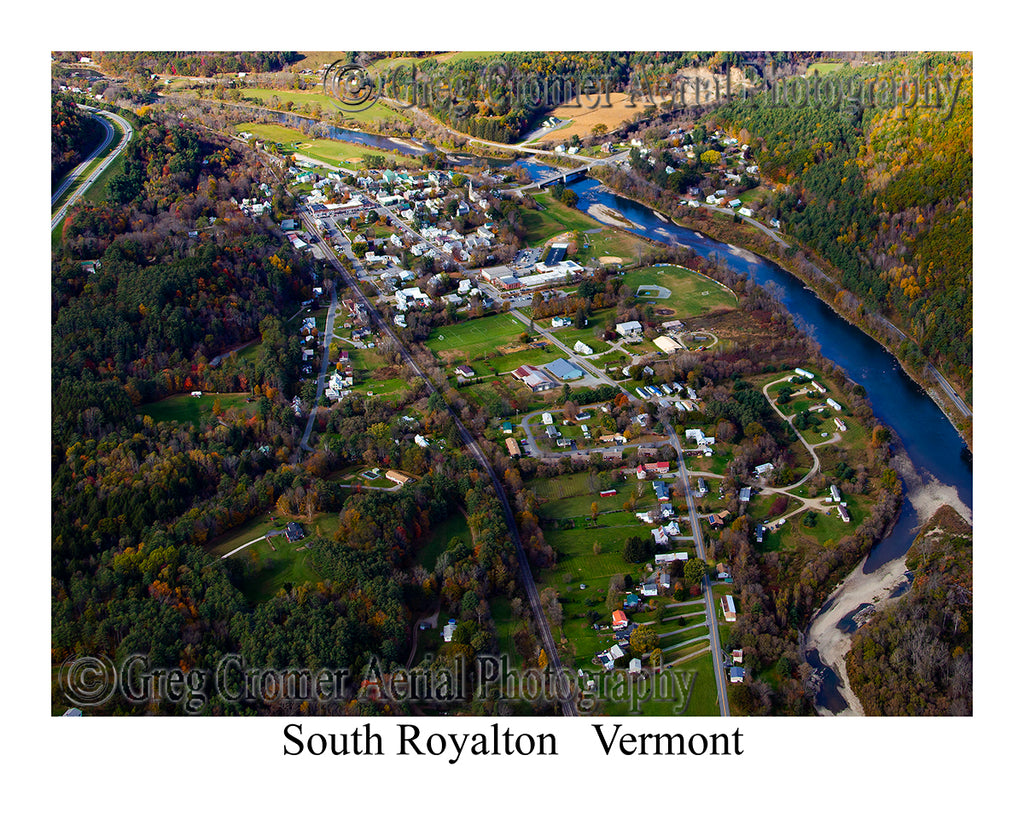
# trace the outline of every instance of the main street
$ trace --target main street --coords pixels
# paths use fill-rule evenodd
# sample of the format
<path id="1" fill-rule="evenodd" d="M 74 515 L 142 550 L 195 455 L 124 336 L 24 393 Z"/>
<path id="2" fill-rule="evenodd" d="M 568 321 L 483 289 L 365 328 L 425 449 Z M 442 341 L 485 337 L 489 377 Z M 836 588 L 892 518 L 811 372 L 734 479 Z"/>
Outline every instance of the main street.
<path id="1" fill-rule="evenodd" d="M 515 547 L 521 578 L 551 671 L 556 684 L 564 678 L 569 679 L 563 670 L 557 648 L 547 622 L 519 533 L 510 503 L 493 467 L 477 442 L 445 399 L 443 393 L 424 373 L 405 346 L 382 317 L 374 304 L 363 294 L 356 281 L 340 262 L 337 255 L 308 214 L 303 213 L 303 220 L 309 234 L 316 237 L 330 262 L 355 297 L 361 302 L 380 330 L 390 338 L 401 355 L 405 364 L 422 380 L 430 392 L 439 396 L 454 422 L 467 449 L 486 471 L 494 487 L 496 495 L 503 508 L 509 535 Z M 355 257 L 348 239 L 342 233 L 337 242 L 352 265 L 357 277 L 363 273 L 361 262 Z M 566 696 L 559 696 L 561 710 L 564 716 L 579 716 L 576 701 L 570 691 Z"/>

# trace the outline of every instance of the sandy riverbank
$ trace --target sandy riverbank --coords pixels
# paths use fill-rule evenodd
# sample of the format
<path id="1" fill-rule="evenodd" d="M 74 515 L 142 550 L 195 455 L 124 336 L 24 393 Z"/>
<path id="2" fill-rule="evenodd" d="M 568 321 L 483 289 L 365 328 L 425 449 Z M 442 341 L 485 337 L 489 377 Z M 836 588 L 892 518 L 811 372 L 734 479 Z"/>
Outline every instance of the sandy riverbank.
<path id="1" fill-rule="evenodd" d="M 839 621 L 865 603 L 873 604 L 877 610 L 883 607 L 893 589 L 903 580 L 906 569 L 906 557 L 903 556 L 886 564 L 867 576 L 863 571 L 867 558 L 862 559 L 857 567 L 828 599 L 824 605 L 827 610 L 814 619 L 808 632 L 806 646 L 807 650 L 816 649 L 821 663 L 832 668 L 842 681 L 841 694 L 848 704 L 848 708 L 838 713 L 839 716 L 864 716 L 863 706 L 852 690 L 847 671 L 845 656 L 850 650 L 853 635 L 842 632 L 838 627 Z M 826 709 L 819 709 L 819 713 L 830 716 L 834 713 Z"/>
<path id="2" fill-rule="evenodd" d="M 587 213 L 599 221 L 621 228 L 628 229 L 637 229 L 637 226 L 632 223 L 621 213 L 603 204 L 594 204 L 587 209 Z"/>
<path id="3" fill-rule="evenodd" d="M 837 715 L 863 715 L 863 707 L 853 692 L 848 677 L 845 656 L 850 651 L 853 634 L 844 633 L 838 629 L 839 621 L 862 605 L 871 603 L 877 612 L 892 602 L 890 596 L 893 589 L 901 582 L 906 571 L 906 555 L 885 564 L 868 575 L 863 572 L 866 556 L 821 607 L 824 611 L 814 617 L 807 633 L 805 650 L 817 650 L 821 663 L 832 668 L 842 680 L 842 695 L 847 701 L 849 707 Z M 944 505 L 948 505 L 973 525 L 972 512 L 963 502 L 955 488 L 941 483 L 936 479 L 924 480 L 914 469 L 907 453 L 900 451 L 895 457 L 896 467 L 904 481 L 905 491 L 904 501 L 910 503 L 917 515 L 918 527 L 922 526 Z M 834 713 L 826 709 L 818 709 L 821 714 L 830 715 Z"/>

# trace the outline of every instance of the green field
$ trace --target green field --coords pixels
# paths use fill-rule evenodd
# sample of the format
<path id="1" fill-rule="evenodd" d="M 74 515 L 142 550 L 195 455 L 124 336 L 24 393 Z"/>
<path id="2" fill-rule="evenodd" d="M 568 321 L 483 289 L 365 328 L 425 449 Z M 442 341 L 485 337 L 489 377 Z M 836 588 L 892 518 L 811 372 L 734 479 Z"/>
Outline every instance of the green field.
<path id="1" fill-rule="evenodd" d="M 94 204 L 105 201 L 108 194 L 110 180 L 114 178 L 123 168 L 124 160 L 124 154 L 122 153 L 112 161 L 102 173 L 97 178 L 91 187 L 83 194 L 82 199 L 87 202 Z"/>
<path id="2" fill-rule="evenodd" d="M 670 298 L 653 300 L 656 304 L 675 308 L 679 318 L 703 315 L 713 310 L 723 308 L 736 308 L 737 302 L 735 295 L 723 285 L 697 273 L 674 265 L 661 265 L 628 272 L 623 279 L 626 286 L 636 289 L 644 285 L 654 285 L 664 287 L 670 290 L 672 294 Z"/>
<path id="3" fill-rule="evenodd" d="M 602 328 L 595 316 L 590 319 L 589 326 L 578 329 L 574 327 L 560 328 L 552 331 L 560 342 L 572 348 L 576 341 L 581 341 L 592 349 L 596 356 L 610 350 L 610 345 L 601 339 Z M 549 329 L 546 321 L 545 328 Z"/>
<path id="4" fill-rule="evenodd" d="M 296 129 L 280 125 L 249 122 L 235 126 L 236 132 L 250 132 L 258 139 L 280 145 L 283 152 L 290 153 L 299 153 L 310 158 L 333 166 L 353 168 L 361 166 L 364 158 L 371 156 L 389 158 L 397 164 L 415 165 L 413 158 L 356 144 L 323 138 L 313 138 Z"/>
<path id="5" fill-rule="evenodd" d="M 539 193 L 533 197 L 541 206 L 542 210 L 523 211 L 523 223 L 528 230 L 524 240 L 529 245 L 539 245 L 556 235 L 567 231 L 595 229 L 604 227 L 601 223 L 581 211 L 570 207 L 555 199 L 551 193 Z"/>
<path id="6" fill-rule="evenodd" d="M 339 107 L 334 99 L 322 91 L 307 91 L 264 88 L 247 88 L 242 92 L 245 99 L 261 106 L 270 107 L 271 98 L 277 97 L 280 103 L 276 108 L 282 111 L 285 103 L 292 103 L 291 112 L 317 114 L 317 105 L 324 115 L 342 114 L 345 119 L 361 123 L 378 122 L 389 119 L 396 120 L 408 120 L 406 116 L 379 103 L 375 103 L 365 110 L 351 112 Z"/>
<path id="7" fill-rule="evenodd" d="M 846 65 L 845 63 L 827 62 L 817 62 L 808 66 L 807 74 L 812 75 L 816 72 L 822 75 L 825 75 L 840 69 Z"/>
<path id="8" fill-rule="evenodd" d="M 201 425 L 212 417 L 214 403 L 219 400 L 221 409 L 225 411 L 232 408 L 245 407 L 248 393 L 226 393 L 222 394 L 204 393 L 202 397 L 195 398 L 186 392 L 159 401 L 141 405 L 136 409 L 140 415 L 151 417 L 154 422 L 174 421 L 179 423 Z"/>
<path id="9" fill-rule="evenodd" d="M 499 347 L 515 341 L 527 329 L 519 320 L 508 314 L 497 314 L 467 321 L 458 324 L 436 328 L 424 344 L 442 359 L 458 362 L 470 361 L 482 358 Z M 514 368 L 518 364 L 508 368 L 503 367 L 501 371 Z"/>
<path id="10" fill-rule="evenodd" d="M 251 602 L 261 602 L 271 598 L 287 583 L 297 586 L 307 582 L 319 582 L 323 578 L 311 567 L 311 553 L 303 547 L 305 541 L 290 543 L 282 536 L 276 536 L 270 541 L 264 539 L 229 559 L 249 561 L 250 571 L 240 584 L 240 589 Z"/>
<path id="11" fill-rule="evenodd" d="M 317 582 L 322 579 L 311 566 L 310 553 L 305 547 L 310 536 L 320 534 L 329 537 L 340 524 L 336 513 L 317 513 L 310 522 L 304 518 L 295 518 L 302 526 L 308 538 L 290 544 L 283 535 L 261 540 L 225 559 L 244 564 L 248 568 L 239 585 L 242 592 L 254 603 L 269 599 L 287 582 L 296 585 L 307 582 Z M 252 541 L 262 537 L 269 531 L 283 529 L 292 518 L 282 518 L 271 512 L 265 512 L 215 538 L 205 546 L 206 553 L 219 558 Z"/>

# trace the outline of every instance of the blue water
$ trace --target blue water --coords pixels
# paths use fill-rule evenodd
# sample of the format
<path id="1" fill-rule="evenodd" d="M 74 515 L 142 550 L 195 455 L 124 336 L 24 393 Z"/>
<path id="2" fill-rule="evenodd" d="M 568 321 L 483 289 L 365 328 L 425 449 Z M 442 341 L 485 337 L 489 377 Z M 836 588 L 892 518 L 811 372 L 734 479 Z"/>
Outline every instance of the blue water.
<path id="1" fill-rule="evenodd" d="M 896 432 L 919 475 L 926 481 L 933 477 L 956 488 L 961 500 L 969 509 L 973 504 L 973 482 L 971 461 L 962 457 L 963 442 L 951 423 L 922 389 L 905 374 L 894 356 L 872 338 L 839 316 L 798 279 L 772 262 L 658 218 L 650 208 L 613 194 L 594 179 L 585 179 L 570 185 L 580 198 L 579 209 L 584 210 L 597 202 L 620 212 L 635 226 L 634 233 L 669 244 L 686 244 L 703 258 L 723 258 L 732 269 L 746 274 L 759 285 L 768 285 L 798 322 L 820 346 L 823 355 L 842 367 L 853 380 L 865 387 L 877 417 Z M 910 542 L 906 539 L 906 547 L 892 554 L 891 546 L 883 550 L 891 559 L 905 552 Z M 899 539 L 913 538 L 908 526 Z"/>
<path id="2" fill-rule="evenodd" d="M 325 130 L 315 132 L 331 139 L 359 144 L 384 150 L 396 151 L 406 155 L 417 156 L 432 152 L 432 147 L 414 140 L 404 140 L 400 142 L 387 137 L 346 129 L 320 122 L 311 118 L 290 113 L 278 112 L 268 112 L 268 116 L 277 119 L 280 123 L 293 127 L 301 127 L 303 123 L 315 122 Z"/>

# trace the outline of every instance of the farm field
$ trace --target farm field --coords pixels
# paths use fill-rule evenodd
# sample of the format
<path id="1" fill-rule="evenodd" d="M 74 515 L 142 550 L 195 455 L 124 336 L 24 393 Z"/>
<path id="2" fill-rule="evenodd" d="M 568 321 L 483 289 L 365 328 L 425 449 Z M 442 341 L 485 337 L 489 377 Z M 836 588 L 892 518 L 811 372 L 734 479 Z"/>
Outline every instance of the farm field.
<path id="1" fill-rule="evenodd" d="M 262 140 L 279 144 L 285 152 L 297 152 L 310 158 L 334 166 L 361 167 L 364 158 L 372 156 L 389 158 L 397 164 L 414 164 L 412 159 L 396 153 L 383 151 L 353 143 L 321 138 L 313 138 L 296 129 L 274 124 L 248 122 L 236 125 L 236 132 L 247 132 Z"/>
<path id="2" fill-rule="evenodd" d="M 627 272 L 624 278 L 625 285 L 634 289 L 647 285 L 661 286 L 668 289 L 673 293 L 669 299 L 654 299 L 655 304 L 674 307 L 677 311 L 677 317 L 683 318 L 702 315 L 716 309 L 725 308 L 735 308 L 737 304 L 736 296 L 725 286 L 706 277 L 684 268 L 672 265 L 660 265 Z"/>
<path id="3" fill-rule="evenodd" d="M 613 131 L 623 123 L 631 119 L 647 105 L 652 103 L 640 94 L 633 98 L 627 93 L 611 93 L 588 97 L 581 94 L 579 98 L 580 104 L 572 103 L 560 106 L 550 111 L 551 115 L 568 122 L 544 137 L 545 142 L 566 142 L 574 136 L 582 138 L 591 134 L 595 126 L 604 125 L 608 131 Z M 668 97 L 658 97 L 654 100 L 660 104 Z"/>

